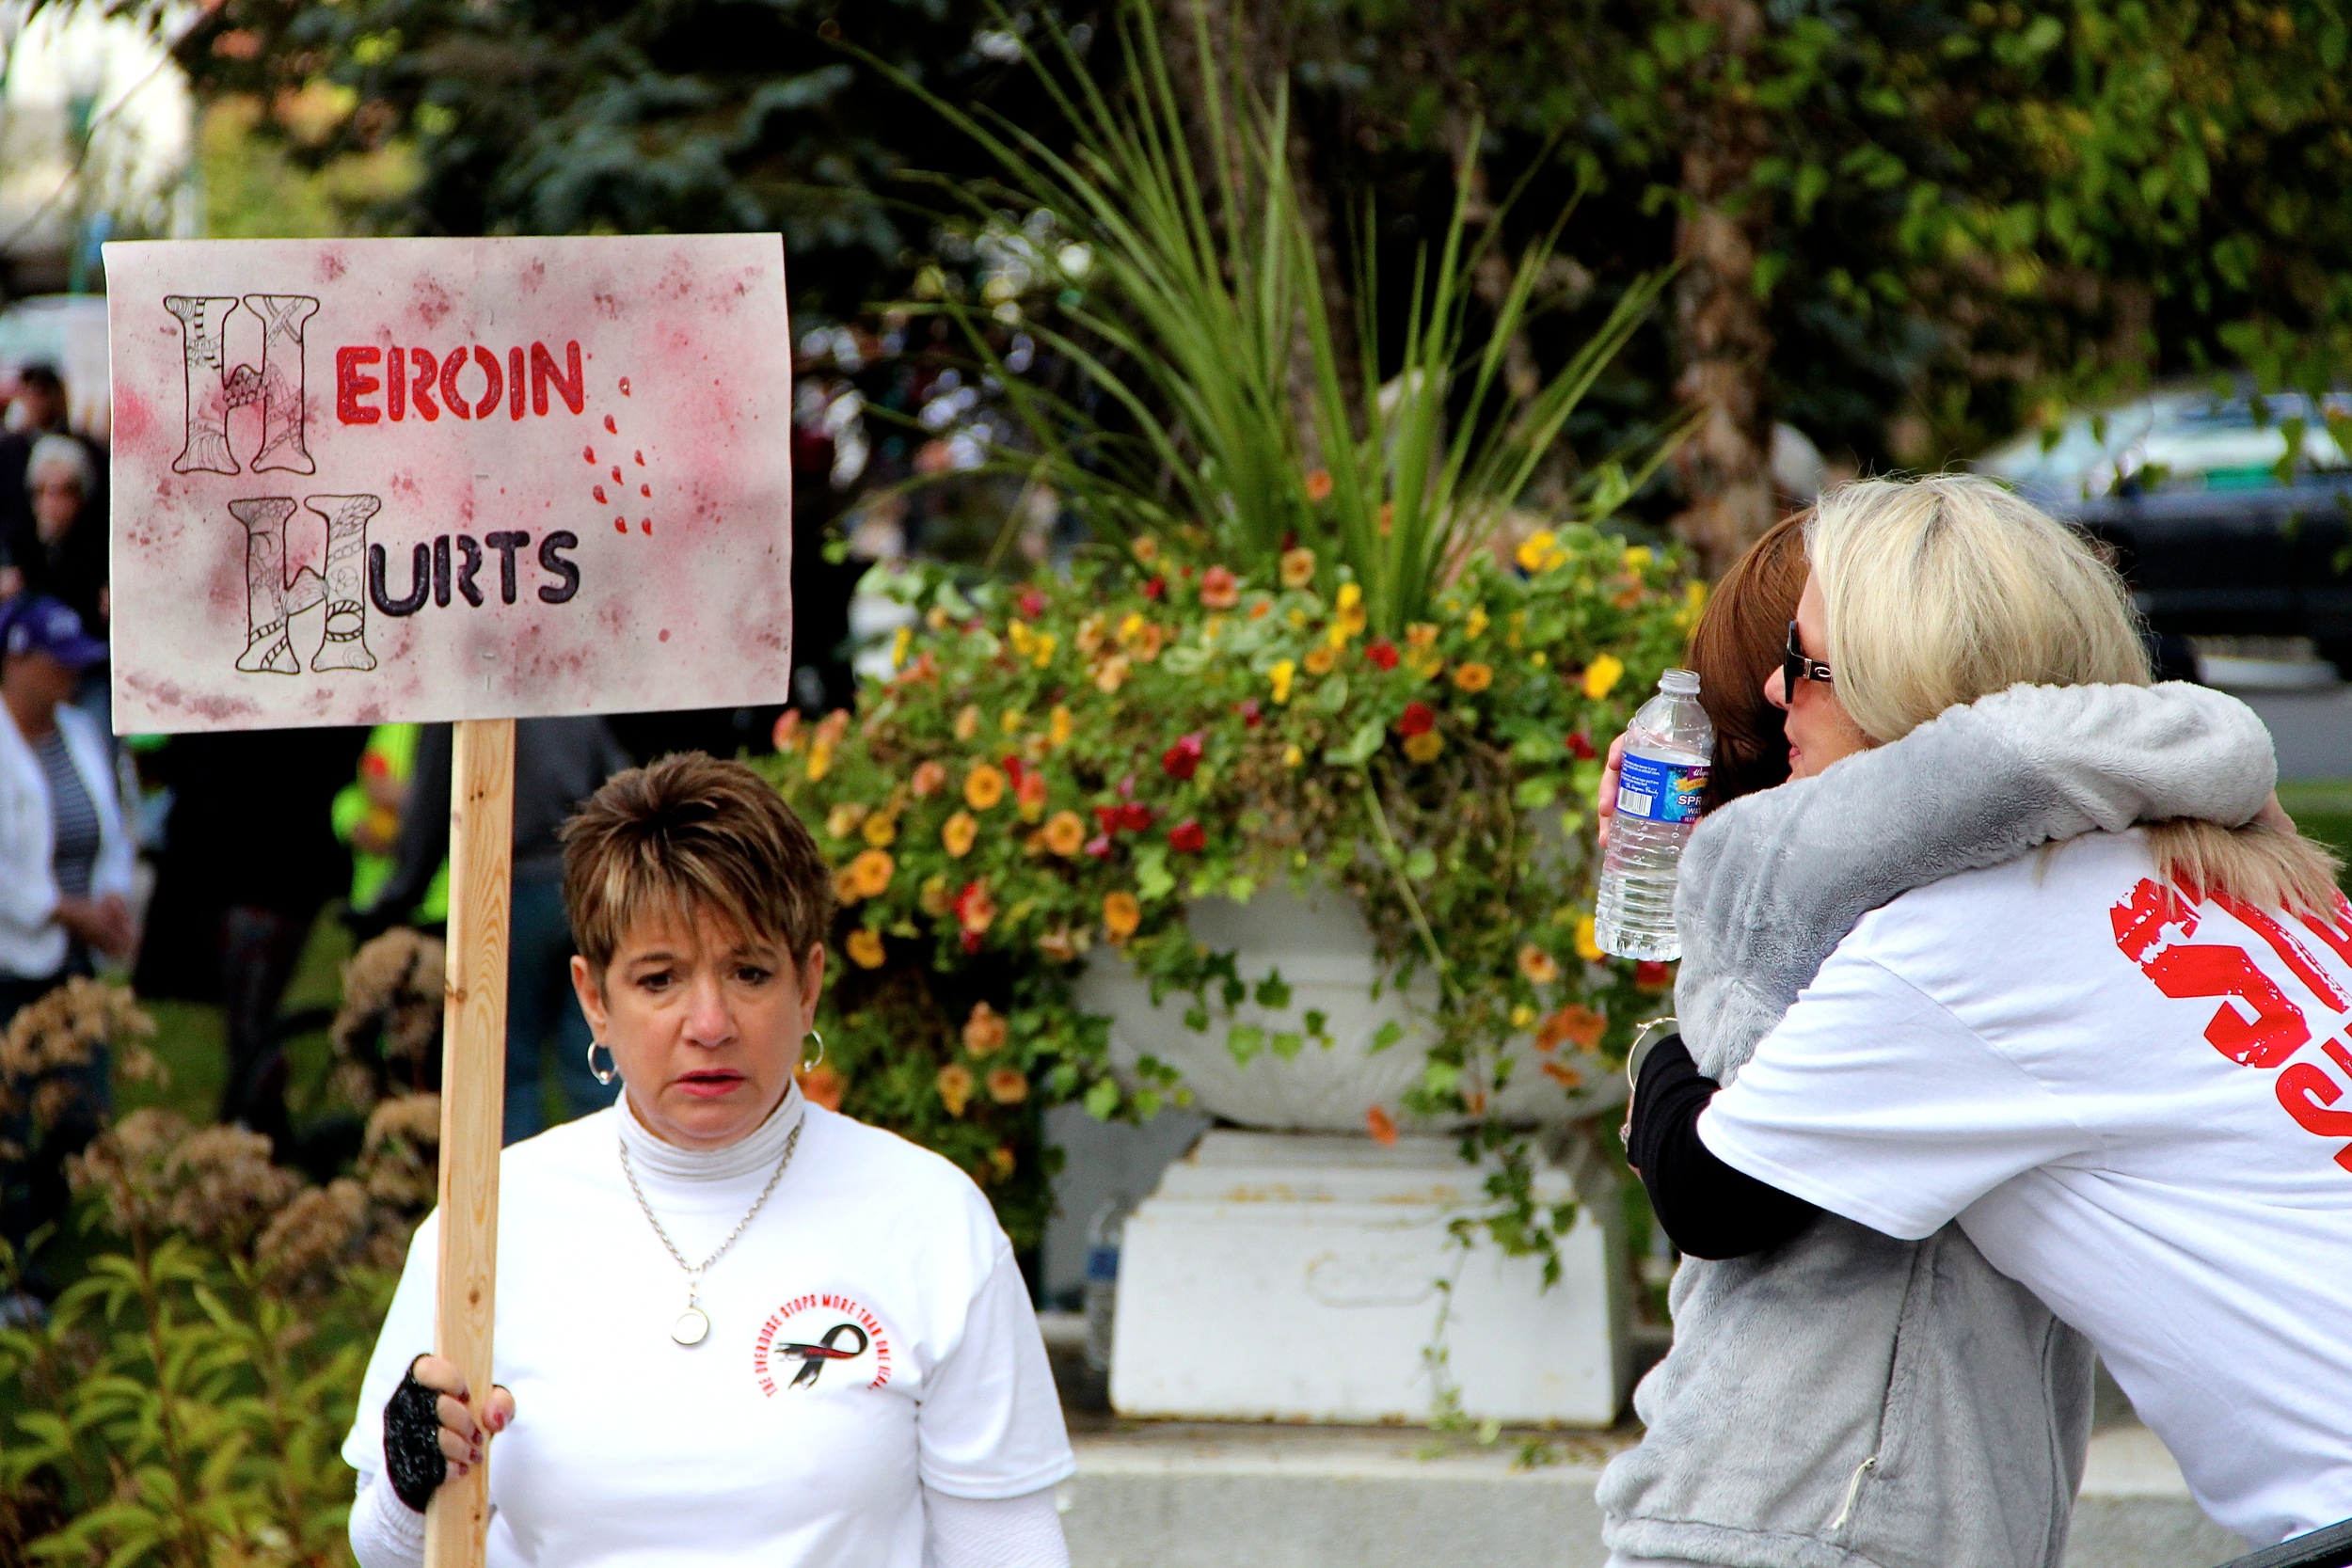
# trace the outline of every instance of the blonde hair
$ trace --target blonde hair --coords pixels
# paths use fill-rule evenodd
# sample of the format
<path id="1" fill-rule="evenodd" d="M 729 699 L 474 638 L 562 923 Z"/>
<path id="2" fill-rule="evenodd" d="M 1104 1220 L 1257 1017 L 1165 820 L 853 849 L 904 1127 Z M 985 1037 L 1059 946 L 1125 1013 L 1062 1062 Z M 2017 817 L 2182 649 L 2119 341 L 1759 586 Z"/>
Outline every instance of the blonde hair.
<path id="1" fill-rule="evenodd" d="M 1872 480 L 1847 484 L 1822 497 L 1806 530 L 1807 551 L 1826 612 L 1826 658 L 1843 708 L 1872 744 L 1892 742 L 1948 708 L 2018 685 L 2151 684 L 2145 641 L 2123 583 L 2082 535 L 1987 478 L 1939 473 L 1909 481 Z M 2169 885 L 2267 907 L 2329 911 L 2337 898 L 2333 857 L 2312 842 L 2257 822 L 2239 826 L 2177 818 L 2149 826 L 2149 840 L 2161 878 Z"/>

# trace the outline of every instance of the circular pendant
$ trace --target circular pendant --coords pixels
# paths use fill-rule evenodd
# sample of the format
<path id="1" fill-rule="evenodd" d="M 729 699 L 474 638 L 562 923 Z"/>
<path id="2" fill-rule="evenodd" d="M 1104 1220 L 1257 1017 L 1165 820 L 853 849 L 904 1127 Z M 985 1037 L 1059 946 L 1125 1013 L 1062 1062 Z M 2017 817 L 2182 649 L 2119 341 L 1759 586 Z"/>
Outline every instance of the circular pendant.
<path id="1" fill-rule="evenodd" d="M 710 1325 L 708 1318 L 699 1307 L 690 1307 L 676 1319 L 672 1331 L 674 1340 L 681 1346 L 689 1347 L 701 1343 L 708 1334 Z"/>

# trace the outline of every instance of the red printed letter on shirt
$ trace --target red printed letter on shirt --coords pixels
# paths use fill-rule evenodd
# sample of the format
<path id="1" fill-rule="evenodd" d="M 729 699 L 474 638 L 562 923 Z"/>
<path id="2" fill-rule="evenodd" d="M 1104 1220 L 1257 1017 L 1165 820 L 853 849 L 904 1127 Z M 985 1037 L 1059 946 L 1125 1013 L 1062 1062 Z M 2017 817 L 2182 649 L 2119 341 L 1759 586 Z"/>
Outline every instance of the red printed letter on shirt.
<path id="1" fill-rule="evenodd" d="M 2312 1037 L 2302 1013 L 2242 949 L 2217 944 L 2173 944 L 2157 949 L 2166 922 L 2178 922 L 2185 936 L 2194 932 L 2198 921 L 2193 911 L 2183 911 L 2170 893 L 2151 879 L 2143 879 L 2129 897 L 2110 910 L 2119 949 L 2135 960 L 2164 995 L 2177 999 L 2227 998 L 2243 1005 L 2255 1015 L 2250 1021 L 2226 1003 L 2216 1010 L 2203 1034 L 2216 1049 L 2235 1063 L 2265 1069 L 2278 1067 Z"/>

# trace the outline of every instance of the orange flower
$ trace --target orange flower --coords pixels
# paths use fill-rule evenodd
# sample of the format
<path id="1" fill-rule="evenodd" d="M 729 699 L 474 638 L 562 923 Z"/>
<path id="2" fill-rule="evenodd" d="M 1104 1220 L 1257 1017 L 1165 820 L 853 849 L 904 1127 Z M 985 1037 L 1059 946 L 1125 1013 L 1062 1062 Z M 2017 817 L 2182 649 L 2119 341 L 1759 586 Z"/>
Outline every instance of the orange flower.
<path id="1" fill-rule="evenodd" d="M 1025 820 L 1034 822 L 1040 819 L 1047 803 L 1049 791 L 1046 780 L 1041 772 L 1032 769 L 1025 772 L 1015 793 L 1021 816 Z"/>
<path id="2" fill-rule="evenodd" d="M 862 927 L 850 935 L 845 943 L 848 955 L 859 967 L 866 969 L 879 968 L 884 962 L 885 953 L 884 943 L 879 932 Z"/>
<path id="3" fill-rule="evenodd" d="M 1106 895 L 1103 903 L 1103 917 L 1105 930 L 1114 943 L 1122 942 L 1136 931 L 1140 925 L 1141 911 L 1139 903 L 1132 894 L 1120 889 Z"/>
<path id="4" fill-rule="evenodd" d="M 815 727 L 813 734 L 816 740 L 829 746 L 836 745 L 846 734 L 851 720 L 850 712 L 845 708 L 837 708 L 828 713 Z"/>
<path id="5" fill-rule="evenodd" d="M 895 861 L 887 851 L 878 848 L 870 848 L 862 852 L 852 860 L 849 867 L 850 884 L 860 897 L 875 897 L 886 891 L 895 873 Z"/>
<path id="6" fill-rule="evenodd" d="M 1452 677 L 1454 684 L 1466 693 L 1477 693 L 1485 690 L 1492 684 L 1493 673 L 1488 665 L 1474 660 L 1456 666 Z"/>
<path id="7" fill-rule="evenodd" d="M 799 744 L 803 718 L 798 709 L 787 709 L 775 722 L 771 736 L 775 751 L 787 753 L 795 750 Z"/>
<path id="8" fill-rule="evenodd" d="M 1319 676 L 1329 673 L 1336 661 L 1336 650 L 1328 644 L 1319 644 L 1304 655 L 1304 667 L 1309 673 Z"/>
<path id="9" fill-rule="evenodd" d="M 1147 533 L 1138 536 L 1134 540 L 1131 548 L 1137 562 L 1148 566 L 1156 561 L 1160 553 L 1160 546 L 1152 535 Z"/>
<path id="10" fill-rule="evenodd" d="M 1392 1117 L 1381 1106 L 1375 1104 L 1368 1109 L 1366 1116 L 1368 1132 L 1375 1142 L 1384 1146 L 1393 1145 L 1397 1141 L 1398 1132 Z"/>
<path id="11" fill-rule="evenodd" d="M 1550 954 L 1531 942 L 1519 948 L 1517 960 L 1519 970 L 1530 982 L 1538 985 L 1549 985 L 1559 978 L 1560 971 L 1557 963 Z"/>
<path id="12" fill-rule="evenodd" d="M 882 848 L 894 842 L 897 835 L 897 816 L 887 810 L 873 813 L 865 819 L 861 832 L 866 842 L 877 848 Z"/>
<path id="13" fill-rule="evenodd" d="M 1580 1004 L 1568 1004 L 1547 1017 L 1536 1033 L 1535 1045 L 1540 1052 L 1553 1052 L 1564 1042 L 1573 1043 L 1579 1051 L 1589 1053 L 1597 1047 L 1608 1024 L 1604 1016 Z"/>
<path id="14" fill-rule="evenodd" d="M 1073 736 L 1074 726 L 1071 710 L 1065 705 L 1057 705 L 1051 711 L 1049 717 L 1049 729 L 1050 744 L 1057 748 L 1067 745 Z"/>
<path id="15" fill-rule="evenodd" d="M 958 895 L 953 905 L 961 928 L 969 936 L 976 936 L 988 930 L 998 911 L 992 892 L 985 880 L 977 880 L 968 884 Z"/>
<path id="16" fill-rule="evenodd" d="M 1310 586 L 1313 580 L 1316 559 L 1313 551 L 1304 547 L 1295 547 L 1282 552 L 1279 564 L 1279 581 L 1284 589 L 1298 590 Z"/>
<path id="17" fill-rule="evenodd" d="M 855 832 L 869 810 L 862 803 L 844 801 L 835 804 L 829 812 L 826 818 L 826 831 L 830 837 L 846 839 Z"/>
<path id="18" fill-rule="evenodd" d="M 821 1064 L 796 1074 L 802 1092 L 808 1101 L 831 1111 L 838 1111 L 846 1089 L 846 1080 L 831 1067 Z"/>
<path id="19" fill-rule="evenodd" d="M 968 812 L 958 811 L 943 826 L 941 835 L 943 844 L 952 857 L 961 858 L 970 850 L 977 835 L 977 822 Z"/>
<path id="20" fill-rule="evenodd" d="M 911 790 L 916 799 L 926 798 L 934 793 L 946 783 L 947 773 L 945 766 L 936 760 L 927 759 L 917 765 L 912 776 Z"/>
<path id="21" fill-rule="evenodd" d="M 1029 1082 L 1024 1073 L 1012 1067 L 1001 1067 L 993 1070 L 987 1075 L 986 1087 L 990 1099 L 999 1104 L 1015 1104 L 1026 1100 L 1029 1090 Z"/>
<path id="22" fill-rule="evenodd" d="M 982 811 L 991 809 L 1002 800 L 1007 788 L 1007 781 L 1003 772 L 992 765 L 983 763 L 974 766 L 967 774 L 962 786 L 963 799 L 974 810 Z"/>
<path id="23" fill-rule="evenodd" d="M 1095 668 L 1092 678 L 1096 688 L 1106 695 L 1115 694 L 1126 680 L 1130 663 L 1124 655 L 1113 655 L 1100 662 Z"/>
<path id="24" fill-rule="evenodd" d="M 851 867 L 844 865 L 832 872 L 831 881 L 836 904 L 855 903 L 862 896 L 857 891 Z"/>
<path id="25" fill-rule="evenodd" d="M 975 1003 L 961 1029 L 961 1038 L 967 1051 L 976 1057 L 988 1055 L 1005 1045 L 1009 1037 L 1008 1021 L 984 1000 Z"/>
<path id="26" fill-rule="evenodd" d="M 1565 1087 L 1572 1089 L 1581 1087 L 1584 1082 L 1582 1073 L 1576 1069 L 1557 1060 L 1546 1060 L 1540 1064 L 1541 1070 Z"/>
<path id="27" fill-rule="evenodd" d="M 1080 943 L 1071 931 L 1065 928 L 1057 928 L 1041 935 L 1038 940 L 1038 950 L 1051 960 L 1058 962 L 1072 962 L 1080 953 Z"/>
<path id="28" fill-rule="evenodd" d="M 955 1117 L 961 1117 L 975 1088 L 975 1079 L 971 1069 L 960 1064 L 951 1064 L 940 1069 L 935 1079 L 935 1086 L 949 1114 Z"/>
<path id="29" fill-rule="evenodd" d="M 1311 503 L 1319 504 L 1329 497 L 1333 488 L 1333 482 L 1328 470 L 1319 468 L 1308 474 L 1303 484 L 1306 497 Z"/>
<path id="30" fill-rule="evenodd" d="M 969 741 L 977 732 L 981 723 L 982 716 L 977 705 L 966 705 L 958 714 L 953 725 L 954 737 L 960 741 Z"/>
<path id="31" fill-rule="evenodd" d="M 1083 847 L 1086 835 L 1084 819 L 1075 812 L 1066 810 L 1057 814 L 1047 821 L 1043 830 L 1047 847 L 1054 853 L 1064 858 L 1074 857 Z"/>
<path id="32" fill-rule="evenodd" d="M 1120 642 L 1140 662 L 1149 663 L 1155 660 L 1162 649 L 1166 634 L 1161 626 L 1137 613 L 1130 613 L 1121 624 L 1119 633 Z"/>
<path id="33" fill-rule="evenodd" d="M 991 1179 L 1000 1182 L 1009 1179 L 1016 1166 L 1016 1157 L 1012 1148 L 1001 1145 L 989 1152 L 987 1159 L 988 1171 Z"/>
<path id="34" fill-rule="evenodd" d="M 1209 610 L 1227 610 L 1238 603 L 1240 593 L 1238 581 L 1232 572 L 1219 563 L 1207 568 L 1200 578 L 1200 596 L 1202 605 Z"/>

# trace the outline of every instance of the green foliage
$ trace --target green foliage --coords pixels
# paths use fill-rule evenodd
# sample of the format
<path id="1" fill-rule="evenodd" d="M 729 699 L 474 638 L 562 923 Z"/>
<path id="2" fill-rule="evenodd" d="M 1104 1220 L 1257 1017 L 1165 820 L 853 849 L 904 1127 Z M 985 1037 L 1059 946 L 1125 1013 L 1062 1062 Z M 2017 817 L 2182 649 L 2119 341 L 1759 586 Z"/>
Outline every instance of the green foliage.
<path id="1" fill-rule="evenodd" d="M 1302 548 L 1255 574 L 1222 564 L 1205 530 L 1139 538 L 1129 552 L 1083 554 L 1070 579 L 965 589 L 934 569 L 887 581 L 924 619 L 900 642 L 897 676 L 867 688 L 859 712 L 785 731 L 773 775 L 835 865 L 840 902 L 823 1022 L 844 1109 L 946 1151 L 989 1187 L 1017 1234 L 1038 1111 L 1074 1099 L 1099 1117 L 1147 1116 L 1187 1096 L 1174 1069 L 1148 1061 L 1124 1085 L 1105 1075 L 1106 1021 L 1077 1010 L 1071 986 L 1093 949 L 1115 948 L 1161 993 L 1188 997 L 1187 1022 L 1244 1060 L 1327 1047 L 1327 1020 L 1301 1012 L 1259 1023 L 1235 1016 L 1243 1002 L 1290 1010 L 1289 987 L 1194 942 L 1184 911 L 1193 897 L 1248 898 L 1277 881 L 1340 888 L 1361 904 L 1395 984 L 1434 972 L 1441 999 L 1419 1085 L 1397 1105 L 1364 1108 L 1376 1134 L 1408 1114 L 1480 1122 L 1468 1148 L 1502 1154 L 1488 1230 L 1512 1250 L 1548 1250 L 1551 1218 L 1537 1211 L 1525 1143 L 1489 1114 L 1513 1068 L 1502 1045 L 1532 1034 L 1544 1072 L 1572 1090 L 1622 1052 L 1664 971 L 1605 961 L 1592 942 L 1589 814 L 1604 745 L 1679 648 L 1699 595 L 1676 589 L 1675 563 L 1580 524 L 1524 540 L 1513 570 L 1479 554 L 1396 641 L 1371 632 L 1356 583 L 1344 574 L 1328 597 L 1315 585 L 1331 574 Z"/>

